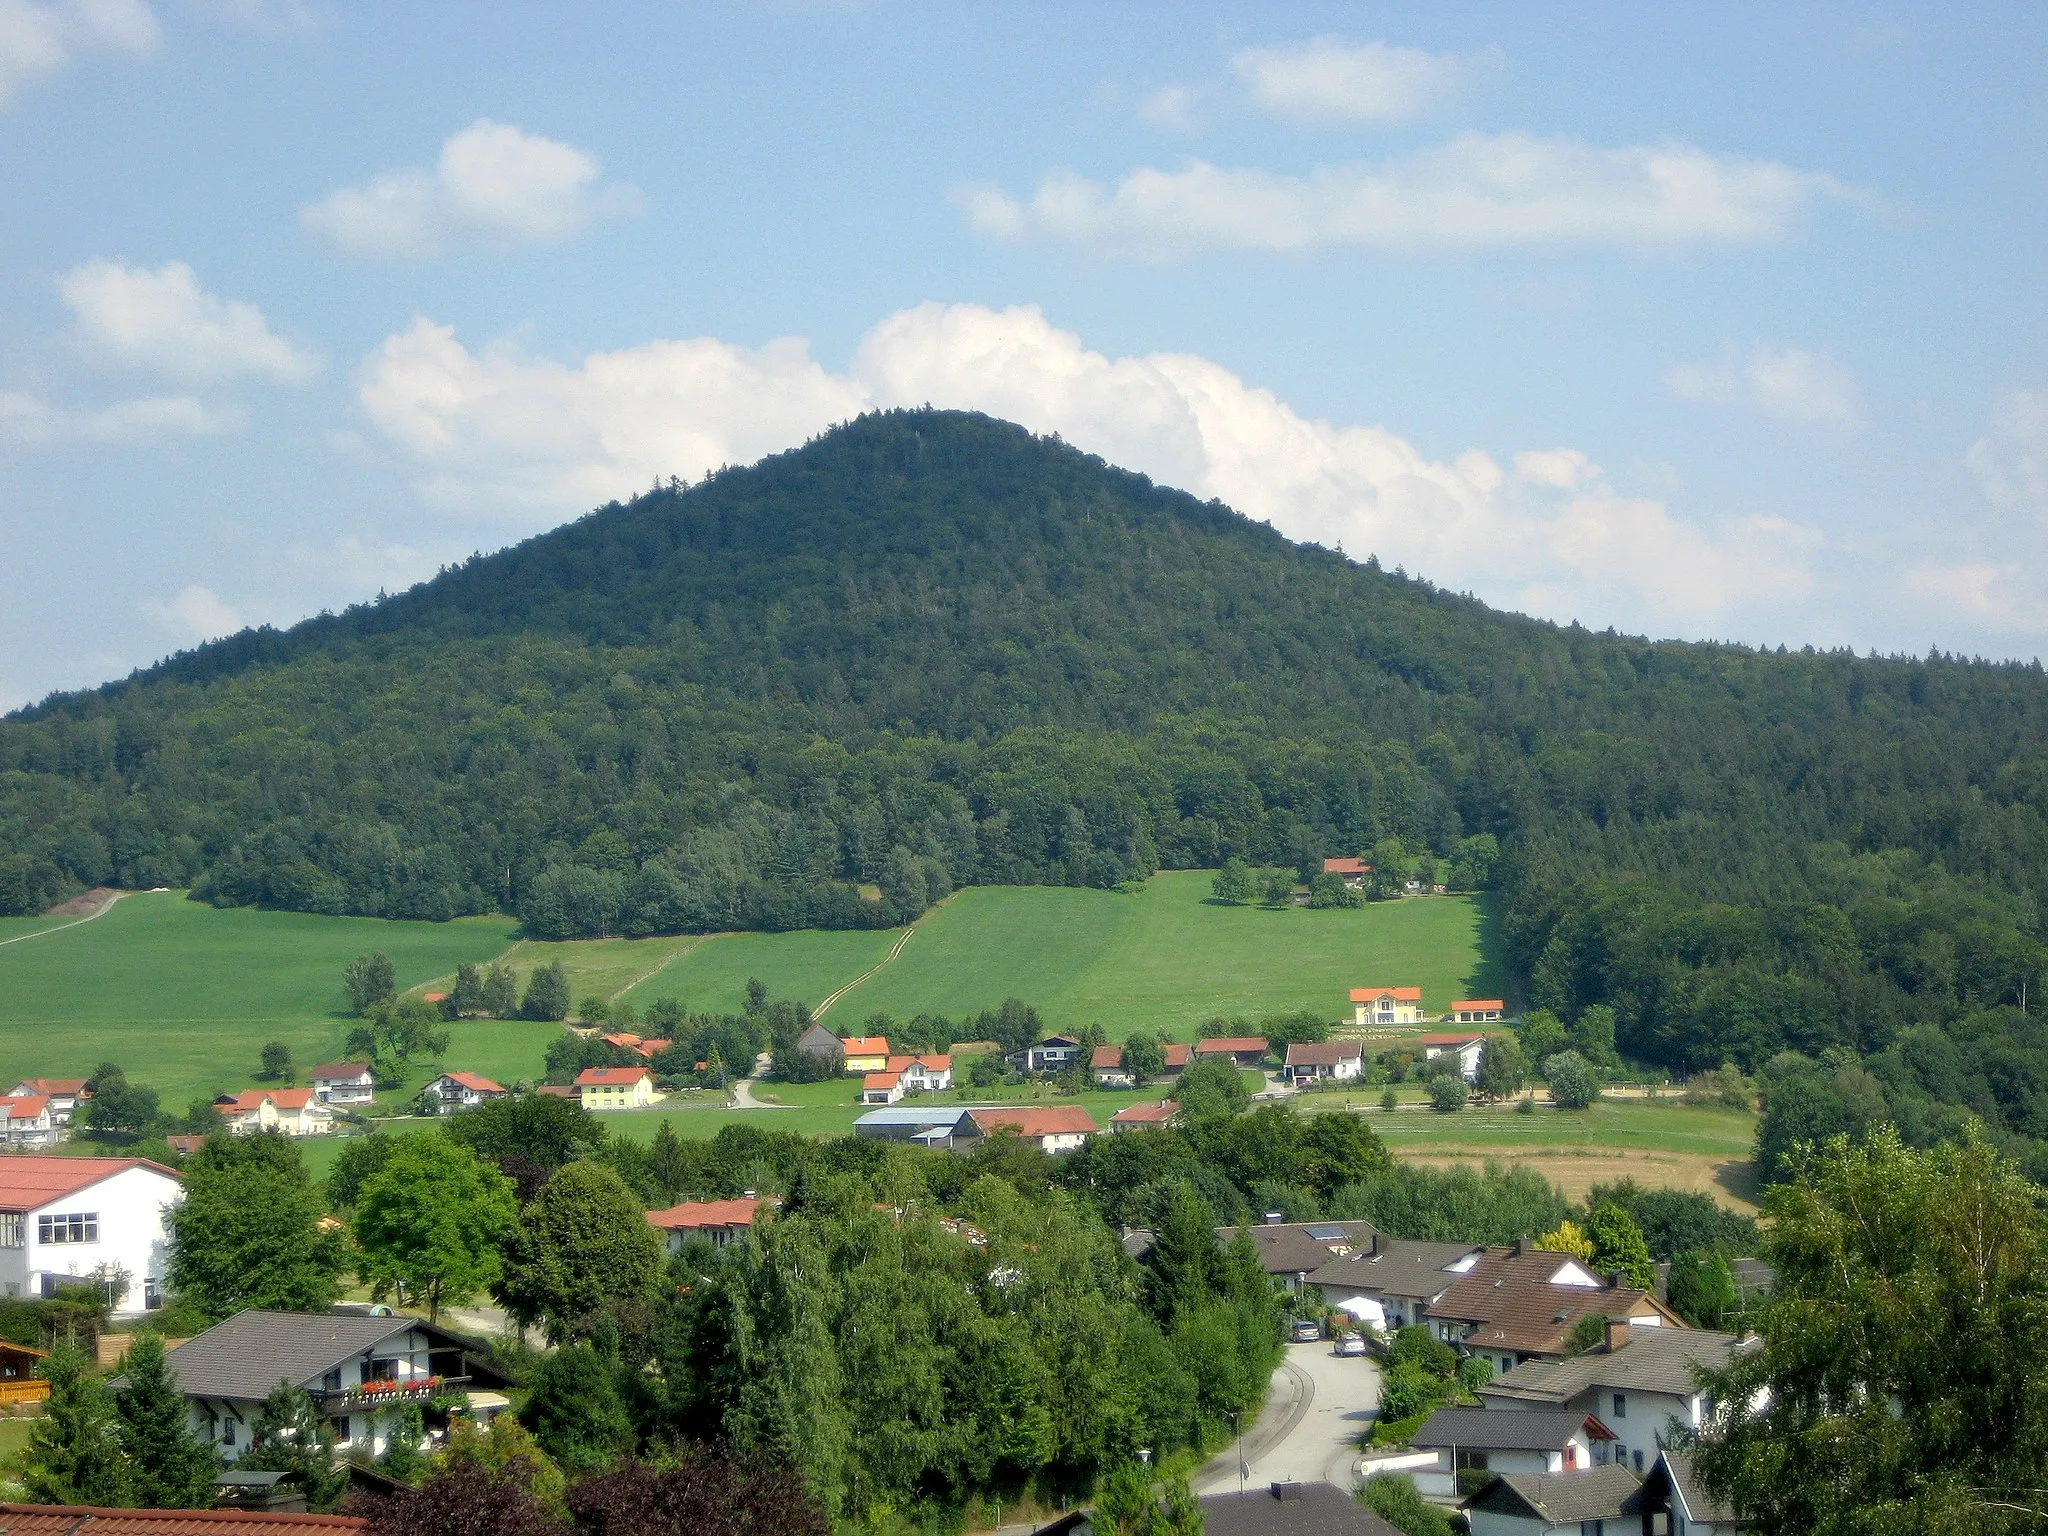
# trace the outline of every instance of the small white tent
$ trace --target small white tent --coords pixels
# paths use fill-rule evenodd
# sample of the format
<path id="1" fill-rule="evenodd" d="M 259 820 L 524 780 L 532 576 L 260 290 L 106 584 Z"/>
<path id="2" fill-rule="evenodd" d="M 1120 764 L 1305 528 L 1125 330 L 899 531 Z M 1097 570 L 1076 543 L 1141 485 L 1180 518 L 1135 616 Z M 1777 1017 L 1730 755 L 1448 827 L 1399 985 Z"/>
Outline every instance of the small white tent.
<path id="1" fill-rule="evenodd" d="M 1386 1316 L 1382 1304 L 1373 1298 L 1362 1296 L 1356 1296 L 1337 1304 L 1337 1309 L 1351 1315 L 1364 1327 L 1378 1333 L 1385 1333 Z"/>

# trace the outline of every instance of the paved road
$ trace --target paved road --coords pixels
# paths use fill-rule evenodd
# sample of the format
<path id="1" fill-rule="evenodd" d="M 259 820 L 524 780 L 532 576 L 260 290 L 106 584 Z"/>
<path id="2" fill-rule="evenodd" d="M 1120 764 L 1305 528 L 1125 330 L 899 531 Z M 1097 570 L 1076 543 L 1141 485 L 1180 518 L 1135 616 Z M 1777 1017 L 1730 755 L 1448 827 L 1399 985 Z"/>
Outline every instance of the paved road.
<path id="1" fill-rule="evenodd" d="M 771 1110 L 795 1108 L 787 1105 L 764 1103 L 753 1096 L 752 1087 L 769 1068 L 773 1057 L 764 1051 L 757 1058 L 752 1072 L 749 1076 L 736 1080 L 732 1085 L 732 1094 L 728 1107 L 736 1109 L 748 1109 Z"/>
<path id="2" fill-rule="evenodd" d="M 1380 1386 L 1379 1367 L 1369 1358 L 1338 1358 L 1327 1341 L 1310 1344 L 1290 1344 L 1273 1378 L 1266 1406 L 1245 1436 L 1244 1454 L 1251 1471 L 1246 1486 L 1261 1487 L 1275 1481 L 1324 1481 L 1349 1489 L 1356 1441 L 1377 1408 Z M 1237 1448 L 1234 1443 L 1200 1472 L 1194 1480 L 1198 1493 L 1226 1492 L 1239 1485 Z"/>

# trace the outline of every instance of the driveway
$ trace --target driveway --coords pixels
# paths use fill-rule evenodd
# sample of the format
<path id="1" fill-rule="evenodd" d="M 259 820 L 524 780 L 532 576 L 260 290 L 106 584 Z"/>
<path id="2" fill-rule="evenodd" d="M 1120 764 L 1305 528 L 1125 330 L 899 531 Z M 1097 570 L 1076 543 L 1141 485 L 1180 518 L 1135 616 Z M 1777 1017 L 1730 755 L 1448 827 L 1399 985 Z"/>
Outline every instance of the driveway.
<path id="1" fill-rule="evenodd" d="M 1326 1481 L 1349 1491 L 1357 1437 L 1366 1429 L 1379 1401 L 1380 1377 L 1378 1366 L 1370 1357 L 1339 1358 L 1329 1340 L 1310 1344 L 1290 1344 L 1272 1380 L 1266 1405 L 1244 1438 L 1244 1458 L 1251 1471 L 1243 1485 L 1257 1488 L 1276 1481 Z M 1235 1441 L 1197 1475 L 1194 1487 L 1201 1493 L 1226 1492 L 1240 1485 Z"/>

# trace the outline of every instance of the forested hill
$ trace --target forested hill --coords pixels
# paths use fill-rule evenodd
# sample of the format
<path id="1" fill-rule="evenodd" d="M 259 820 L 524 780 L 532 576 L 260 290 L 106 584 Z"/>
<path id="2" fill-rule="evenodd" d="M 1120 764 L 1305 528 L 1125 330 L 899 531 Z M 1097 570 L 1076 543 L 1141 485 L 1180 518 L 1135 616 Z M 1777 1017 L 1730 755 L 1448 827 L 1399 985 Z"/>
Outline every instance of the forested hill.
<path id="1" fill-rule="evenodd" d="M 1209 866 L 1229 855 L 1290 866 L 1399 840 L 1449 859 L 1497 838 L 1512 960 L 1531 1000 L 1571 1011 L 1611 1001 L 1631 1054 L 1681 1064 L 1762 1063 L 1783 1047 L 1883 1052 L 1918 1024 L 1955 1038 L 2041 970 L 2038 903 L 2048 888 L 2048 682 L 2039 668 L 1650 642 L 1535 623 L 1317 548 L 984 416 L 929 411 L 872 415 L 764 463 L 619 504 L 371 606 L 212 644 L 100 691 L 60 698 L 0 722 L 0 911 L 32 910 L 84 883 L 192 884 L 213 901 L 434 918 L 503 906 L 546 934 L 897 923 L 961 882 L 1115 883 L 1162 866 Z"/>

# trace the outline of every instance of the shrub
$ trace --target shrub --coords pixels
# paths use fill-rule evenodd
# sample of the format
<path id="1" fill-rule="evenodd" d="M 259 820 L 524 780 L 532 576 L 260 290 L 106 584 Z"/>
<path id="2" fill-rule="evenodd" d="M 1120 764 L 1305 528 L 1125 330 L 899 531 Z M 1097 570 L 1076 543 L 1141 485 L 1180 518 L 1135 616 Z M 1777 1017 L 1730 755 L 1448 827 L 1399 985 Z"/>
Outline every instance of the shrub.
<path id="1" fill-rule="evenodd" d="M 1357 1495 L 1368 1508 L 1408 1536 L 1453 1536 L 1453 1528 L 1447 1515 L 1422 1499 L 1410 1477 L 1398 1474 L 1380 1474 L 1366 1480 Z"/>
<path id="2" fill-rule="evenodd" d="M 1589 1107 L 1598 1097 L 1598 1087 L 1589 1064 L 1577 1052 L 1568 1050 L 1549 1057 L 1544 1061 L 1544 1076 L 1549 1085 L 1551 1099 L 1562 1109 L 1578 1110 Z"/>
<path id="3" fill-rule="evenodd" d="M 1469 1098 L 1469 1086 L 1462 1077 L 1454 1074 L 1447 1074 L 1434 1077 L 1429 1084 L 1429 1093 L 1433 1108 L 1439 1112 L 1457 1112 L 1465 1108 Z"/>

